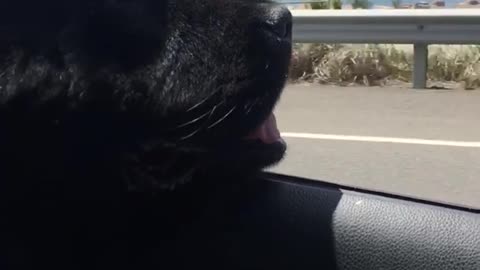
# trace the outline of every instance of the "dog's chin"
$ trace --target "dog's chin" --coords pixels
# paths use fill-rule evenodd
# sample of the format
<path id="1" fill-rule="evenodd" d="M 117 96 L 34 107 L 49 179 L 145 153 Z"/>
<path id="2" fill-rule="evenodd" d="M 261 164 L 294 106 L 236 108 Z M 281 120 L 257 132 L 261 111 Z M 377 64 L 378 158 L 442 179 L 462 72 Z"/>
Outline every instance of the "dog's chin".
<path id="1" fill-rule="evenodd" d="M 250 132 L 247 136 L 236 141 L 231 141 L 217 146 L 211 151 L 213 163 L 216 167 L 215 171 L 223 173 L 248 174 L 253 173 L 274 165 L 282 160 L 286 152 L 287 146 L 280 133 L 277 128 L 275 116 L 271 113 L 260 125 Z"/>
<path id="2" fill-rule="evenodd" d="M 214 152 L 214 157 L 213 159 L 218 167 L 217 169 L 224 172 L 247 173 L 255 172 L 276 164 L 282 160 L 286 150 L 286 146 L 285 142 L 281 141 L 267 144 L 259 140 L 254 141 L 243 141 L 236 144 L 227 146 Z"/>

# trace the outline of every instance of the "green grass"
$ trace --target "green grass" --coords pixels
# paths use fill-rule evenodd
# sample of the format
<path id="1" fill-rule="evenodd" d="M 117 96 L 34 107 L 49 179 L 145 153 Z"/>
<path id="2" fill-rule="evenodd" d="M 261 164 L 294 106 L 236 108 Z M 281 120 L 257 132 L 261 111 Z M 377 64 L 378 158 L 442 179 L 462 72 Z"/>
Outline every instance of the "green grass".
<path id="1" fill-rule="evenodd" d="M 300 81 L 304 80 L 321 83 L 346 85 L 357 84 L 372 86 L 386 84 L 392 81 L 410 82 L 412 78 L 412 72 L 413 54 L 411 46 L 382 45 L 339 45 L 317 44 L 295 44 L 290 75 L 290 79 L 294 81 Z M 474 89 L 480 87 L 480 46 L 472 45 L 452 46 L 438 45 L 430 46 L 428 80 L 438 82 L 461 82 L 465 89 Z"/>

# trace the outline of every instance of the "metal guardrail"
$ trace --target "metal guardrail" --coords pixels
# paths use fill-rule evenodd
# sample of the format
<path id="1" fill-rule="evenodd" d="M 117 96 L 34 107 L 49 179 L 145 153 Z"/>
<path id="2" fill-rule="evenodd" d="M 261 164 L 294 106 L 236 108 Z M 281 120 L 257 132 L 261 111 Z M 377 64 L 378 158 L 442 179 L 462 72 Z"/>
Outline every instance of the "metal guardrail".
<path id="1" fill-rule="evenodd" d="M 441 9 L 419 10 L 402 10 L 397 9 L 385 10 L 378 9 L 376 10 L 291 10 L 294 18 L 293 31 L 293 38 L 295 42 L 304 43 L 367 43 L 410 44 L 414 45 L 413 87 L 419 89 L 426 88 L 427 74 L 428 44 L 480 44 L 480 9 Z"/>

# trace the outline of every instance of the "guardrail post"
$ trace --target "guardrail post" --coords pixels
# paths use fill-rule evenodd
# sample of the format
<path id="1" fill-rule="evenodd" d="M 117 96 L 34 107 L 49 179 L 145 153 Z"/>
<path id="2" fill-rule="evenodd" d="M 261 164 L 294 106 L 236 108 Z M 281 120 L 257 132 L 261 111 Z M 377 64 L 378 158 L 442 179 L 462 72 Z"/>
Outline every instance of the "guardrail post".
<path id="1" fill-rule="evenodd" d="M 414 55 L 413 78 L 413 88 L 418 89 L 425 89 L 427 85 L 428 58 L 428 44 L 424 43 L 415 43 L 414 46 Z"/>

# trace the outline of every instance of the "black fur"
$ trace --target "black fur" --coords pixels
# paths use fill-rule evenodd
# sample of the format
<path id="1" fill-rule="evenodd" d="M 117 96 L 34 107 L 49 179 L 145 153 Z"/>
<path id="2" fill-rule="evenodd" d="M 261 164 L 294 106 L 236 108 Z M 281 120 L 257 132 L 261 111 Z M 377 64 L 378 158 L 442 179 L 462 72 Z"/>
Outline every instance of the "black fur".
<path id="1" fill-rule="evenodd" d="M 285 150 L 282 144 L 265 145 L 257 142 L 247 142 L 242 139 L 268 116 L 278 99 L 285 82 L 291 50 L 290 41 L 276 42 L 261 29 L 272 3 L 258 0 L 47 0 L 5 0 L 0 3 L 0 109 L 0 190 L 3 212 L 2 245 L 7 249 L 0 254 L 0 269 L 44 269 L 40 267 L 71 269 L 111 269 L 115 262 L 120 266 L 135 269 L 154 245 L 158 251 L 158 243 L 168 243 L 171 231 L 194 216 L 199 198 L 208 197 L 208 182 L 221 176 L 227 179 L 239 173 L 253 173 L 280 160 Z"/>

